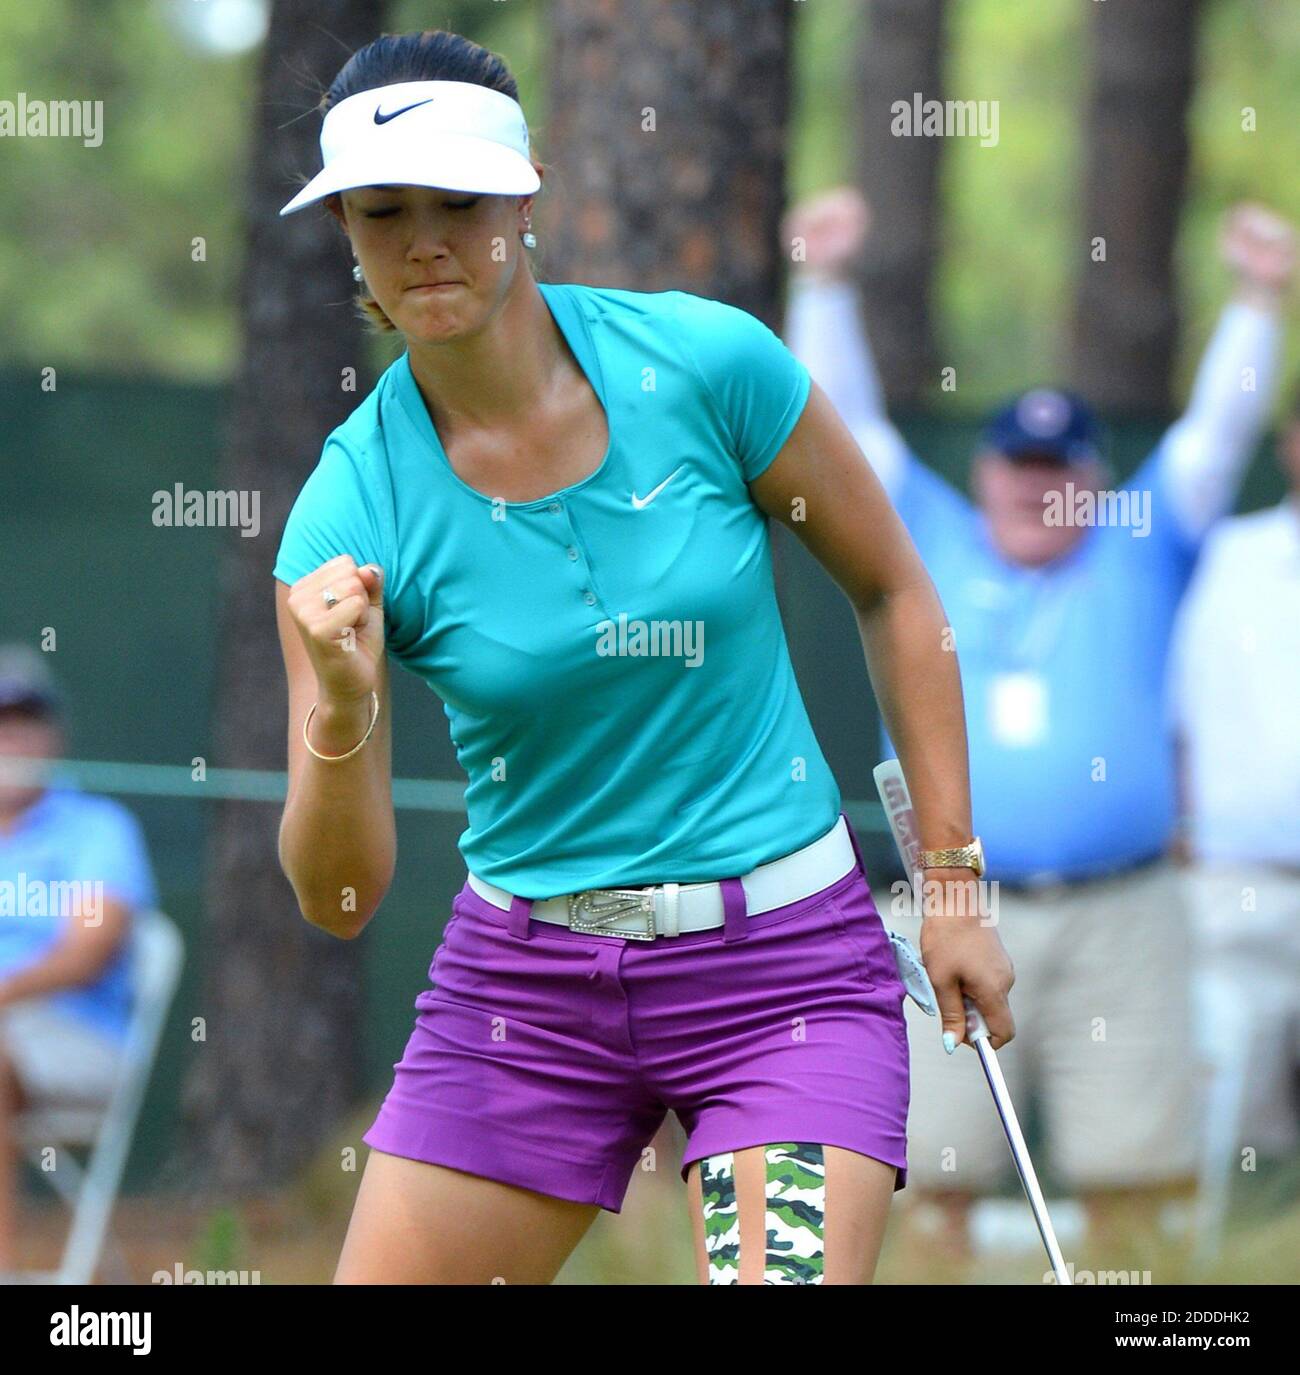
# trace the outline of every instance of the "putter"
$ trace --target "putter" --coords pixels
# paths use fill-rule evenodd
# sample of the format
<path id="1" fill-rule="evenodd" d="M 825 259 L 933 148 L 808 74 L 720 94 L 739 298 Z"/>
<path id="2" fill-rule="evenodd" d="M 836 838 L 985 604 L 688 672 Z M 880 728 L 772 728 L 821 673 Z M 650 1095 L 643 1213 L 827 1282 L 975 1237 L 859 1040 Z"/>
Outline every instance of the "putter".
<path id="1" fill-rule="evenodd" d="M 967 1034 L 978 1054 L 1009 1144 L 1015 1165 L 1058 1284 L 1073 1284 L 1072 1279 L 1066 1267 L 1013 1105 L 994 1050 L 988 1040 L 990 1034 L 982 1015 L 969 997 L 963 997 Z M 920 841 L 908 788 L 899 761 L 892 758 L 881 763 L 872 771 L 899 854 L 915 894 L 921 894 Z"/>

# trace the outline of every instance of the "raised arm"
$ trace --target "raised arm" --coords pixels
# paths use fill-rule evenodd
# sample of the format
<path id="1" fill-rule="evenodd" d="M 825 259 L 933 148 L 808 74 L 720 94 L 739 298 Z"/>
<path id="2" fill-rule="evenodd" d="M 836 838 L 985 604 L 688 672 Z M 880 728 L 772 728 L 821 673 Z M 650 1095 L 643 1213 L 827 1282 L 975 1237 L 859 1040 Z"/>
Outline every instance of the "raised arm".
<path id="1" fill-rule="evenodd" d="M 382 574 L 343 554 L 289 586 L 277 580 L 275 588 L 277 622 L 288 682 L 288 793 L 279 829 L 279 859 L 306 919 L 328 933 L 350 940 L 364 929 L 390 887 L 396 864 L 396 830 L 392 799 L 390 690 L 383 632 Z M 365 737 L 373 711 L 372 690 L 380 708 L 372 738 L 356 753 L 348 754 Z M 314 749 L 333 759 L 317 759 L 303 743 L 303 723 L 312 712 L 308 734 Z M 321 593 L 328 584 L 340 600 L 328 610 Z"/>
<path id="2" fill-rule="evenodd" d="M 788 248 L 795 254 L 786 313 L 784 339 L 793 354 L 803 362 L 853 436 L 891 498 L 897 491 L 911 458 L 907 445 L 888 418 L 879 378 L 861 316 L 860 297 L 848 274 L 847 264 L 860 249 L 869 225 L 869 212 L 861 195 L 851 188 L 837 188 L 793 208 L 783 226 Z"/>
<path id="3" fill-rule="evenodd" d="M 1294 273 L 1296 258 L 1296 232 L 1287 222 L 1258 206 L 1237 206 L 1226 222 L 1221 252 L 1239 280 L 1232 300 L 1226 305 L 1199 366 L 1186 412 L 1168 430 L 1159 449 L 1159 461 L 1172 508 L 1186 535 L 1200 540 L 1216 519 L 1232 510 L 1245 467 L 1268 422 L 1278 383 L 1283 304 Z"/>
<path id="4" fill-rule="evenodd" d="M 360 934 L 389 890 L 396 864 L 396 833 L 391 784 L 391 734 L 384 589 L 395 587 L 398 577 L 394 533 L 375 453 L 348 444 L 335 433 L 327 440 L 319 462 L 302 487 L 287 520 L 274 568 L 276 617 L 288 686 L 288 791 L 279 831 L 279 858 L 305 919 L 328 933 L 348 940 Z"/>

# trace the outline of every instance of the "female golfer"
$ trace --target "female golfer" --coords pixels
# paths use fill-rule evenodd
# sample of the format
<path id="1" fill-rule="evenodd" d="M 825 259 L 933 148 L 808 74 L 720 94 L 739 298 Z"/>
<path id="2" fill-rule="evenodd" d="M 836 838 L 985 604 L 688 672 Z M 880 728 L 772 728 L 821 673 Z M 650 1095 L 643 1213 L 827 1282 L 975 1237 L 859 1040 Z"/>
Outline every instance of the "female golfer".
<path id="1" fill-rule="evenodd" d="M 358 936 L 379 907 L 395 870 L 387 654 L 425 679 L 443 701 L 467 784 L 466 870 L 390 1092 L 364 1140 L 371 1146 L 335 1282 L 549 1283 L 601 1208 L 618 1213 L 631 1174 L 670 1108 L 688 1134 L 684 1157 L 701 1283 L 870 1282 L 892 1193 L 905 1184 L 908 1063 L 902 983 L 853 838 L 795 682 L 775 598 L 766 516 L 790 525 L 851 600 L 880 705 L 910 782 L 933 883 L 968 882 L 981 862 L 971 823 L 962 699 L 941 605 L 913 546 L 846 428 L 784 344 L 749 313 L 699 296 L 537 282 L 528 262 L 532 200 L 542 181 L 513 79 L 499 58 L 458 35 L 441 31 L 379 38 L 349 59 L 324 97 L 323 169 L 281 213 L 324 200 L 352 243 L 365 308 L 407 348 L 327 444 L 291 511 L 275 567 L 278 621 L 289 684 L 289 789 L 279 853 L 306 919 L 343 939 Z M 947 1031 L 964 1040 L 963 992 L 982 1009 L 997 1047 L 1011 1038 L 1011 966 L 993 929 L 946 911 L 927 921 L 926 956 Z"/>

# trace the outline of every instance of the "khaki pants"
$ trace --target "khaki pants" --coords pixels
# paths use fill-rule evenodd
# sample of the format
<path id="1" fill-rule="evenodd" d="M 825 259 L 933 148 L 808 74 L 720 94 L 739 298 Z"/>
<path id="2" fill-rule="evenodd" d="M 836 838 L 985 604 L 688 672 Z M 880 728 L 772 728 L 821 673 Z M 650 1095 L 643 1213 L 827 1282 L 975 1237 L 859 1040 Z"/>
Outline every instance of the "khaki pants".
<path id="1" fill-rule="evenodd" d="M 1046 1160 L 1034 1157 L 1040 1176 L 1048 1160 L 1062 1183 L 1074 1189 L 1140 1186 L 1185 1177 L 1198 1169 L 1197 1104 L 1202 1078 L 1190 1016 L 1190 942 L 1179 875 L 1164 861 L 1131 875 L 1034 894 L 997 891 L 997 931 L 1015 967 L 1016 980 L 1009 997 L 1017 1035 L 996 1053 L 1023 1127 L 1032 1095 L 1037 1095 L 1047 1138 Z M 911 1099 L 908 1128 L 909 1182 L 923 1189 L 986 1192 L 1013 1170 L 1010 1151 L 976 1052 L 963 1043 L 950 1058 L 941 1047 L 942 1026 L 908 999 L 905 1003 L 911 1053 Z M 887 924 L 920 947 L 920 917 L 890 913 L 878 902 Z"/>
<path id="2" fill-rule="evenodd" d="M 105 1103 L 113 1091 L 123 1062 L 121 1045 L 95 1028 L 37 998 L 18 1001 L 0 1008 L 0 1042 L 28 1096 L 37 1101 L 50 1100 L 90 1104 Z"/>
<path id="3" fill-rule="evenodd" d="M 1231 1080 L 1221 1081 L 1220 1090 L 1235 1080 L 1235 1089 L 1215 1098 L 1215 1110 L 1235 1113 L 1237 1145 L 1253 1147 L 1263 1156 L 1286 1157 L 1294 1151 L 1298 1138 L 1292 1082 L 1300 1023 L 1300 875 L 1260 863 L 1201 863 L 1184 872 L 1183 880 L 1193 918 L 1194 953 L 1193 970 L 1197 1036 L 1203 1057 Z"/>

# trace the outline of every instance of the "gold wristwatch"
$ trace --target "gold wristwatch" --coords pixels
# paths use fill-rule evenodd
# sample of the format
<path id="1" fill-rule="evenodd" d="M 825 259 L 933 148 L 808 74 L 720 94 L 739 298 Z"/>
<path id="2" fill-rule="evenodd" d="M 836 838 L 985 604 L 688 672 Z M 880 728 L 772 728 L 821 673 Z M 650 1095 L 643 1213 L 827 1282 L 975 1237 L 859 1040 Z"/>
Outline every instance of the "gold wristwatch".
<path id="1" fill-rule="evenodd" d="M 980 838 L 976 836 L 972 841 L 964 846 L 931 850 L 923 850 L 920 855 L 920 864 L 923 869 L 939 868 L 970 867 L 978 879 L 985 871 L 984 854 Z"/>

